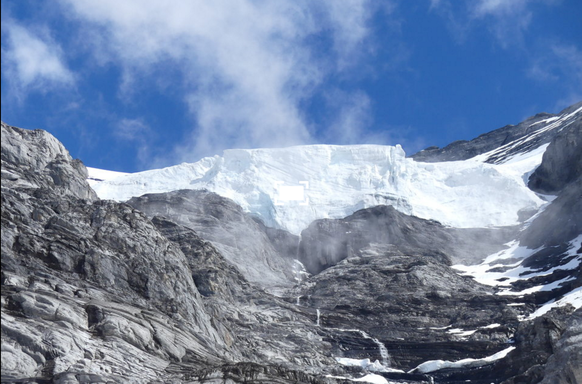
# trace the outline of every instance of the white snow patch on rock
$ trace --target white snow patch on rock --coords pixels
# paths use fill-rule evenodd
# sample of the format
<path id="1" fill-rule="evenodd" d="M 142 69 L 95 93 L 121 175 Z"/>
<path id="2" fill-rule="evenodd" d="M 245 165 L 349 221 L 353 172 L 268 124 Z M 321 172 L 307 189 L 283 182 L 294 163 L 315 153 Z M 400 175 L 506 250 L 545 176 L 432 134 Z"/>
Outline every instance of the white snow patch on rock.
<path id="1" fill-rule="evenodd" d="M 565 306 L 569 304 L 577 309 L 582 307 L 582 286 L 571 291 L 558 300 L 553 300 L 543 305 L 534 312 L 527 317 L 527 320 L 531 320 L 535 318 L 543 315 L 549 311 L 553 308 Z"/>
<path id="2" fill-rule="evenodd" d="M 336 361 L 340 364 L 346 366 L 353 366 L 360 367 L 367 370 L 377 372 L 404 372 L 404 371 L 383 366 L 381 362 L 377 360 L 373 362 L 368 358 L 364 359 L 342 358 L 336 358 Z"/>
<path id="3" fill-rule="evenodd" d="M 469 358 L 460 360 L 454 362 L 442 360 L 433 360 L 425 362 L 408 372 L 411 373 L 417 372 L 424 373 L 428 373 L 447 368 L 457 369 L 455 368 L 478 367 L 492 363 L 505 357 L 510 352 L 516 348 L 512 346 L 496 353 L 493 355 L 482 358 L 476 359 Z"/>

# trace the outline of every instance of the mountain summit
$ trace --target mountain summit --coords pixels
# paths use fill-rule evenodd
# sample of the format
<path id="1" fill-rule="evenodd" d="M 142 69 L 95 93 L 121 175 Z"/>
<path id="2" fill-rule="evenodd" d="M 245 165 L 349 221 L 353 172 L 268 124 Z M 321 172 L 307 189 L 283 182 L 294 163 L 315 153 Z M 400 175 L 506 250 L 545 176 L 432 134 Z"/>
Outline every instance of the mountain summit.
<path id="1" fill-rule="evenodd" d="M 556 115 L 542 114 L 467 141 L 456 142 L 444 148 L 430 147 L 408 158 L 400 146 L 304 146 L 276 149 L 231 150 L 193 163 L 132 174 L 87 169 L 47 132 L 26 130 L 2 124 L 2 383 L 352 383 L 519 383 L 570 384 L 582 381 L 582 103 L 577 104 Z"/>

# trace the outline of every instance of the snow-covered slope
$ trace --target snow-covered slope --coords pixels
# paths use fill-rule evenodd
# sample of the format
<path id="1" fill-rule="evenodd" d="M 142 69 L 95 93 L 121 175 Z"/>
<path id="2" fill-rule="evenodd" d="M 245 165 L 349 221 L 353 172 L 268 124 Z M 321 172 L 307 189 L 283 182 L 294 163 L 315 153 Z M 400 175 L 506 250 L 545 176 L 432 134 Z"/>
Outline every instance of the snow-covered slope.
<path id="1" fill-rule="evenodd" d="M 342 218 L 359 209 L 382 204 L 390 204 L 405 213 L 428 219 L 433 219 L 454 227 L 479 227 L 510 225 L 518 223 L 518 211 L 525 209 L 537 209 L 545 202 L 527 188 L 522 176 L 532 171 L 540 163 L 542 154 L 540 150 L 503 165 L 488 164 L 479 159 L 432 164 L 416 162 L 406 157 L 400 146 L 358 145 L 352 146 L 313 145 L 274 149 L 228 150 L 221 156 L 209 157 L 192 164 L 186 163 L 163 169 L 118 176 L 105 181 L 93 183 L 93 187 L 101 198 L 121 201 L 147 193 L 165 192 L 180 189 L 207 189 L 234 200 L 247 211 L 259 217 L 269 226 L 280 227 L 297 234 L 317 218 Z"/>

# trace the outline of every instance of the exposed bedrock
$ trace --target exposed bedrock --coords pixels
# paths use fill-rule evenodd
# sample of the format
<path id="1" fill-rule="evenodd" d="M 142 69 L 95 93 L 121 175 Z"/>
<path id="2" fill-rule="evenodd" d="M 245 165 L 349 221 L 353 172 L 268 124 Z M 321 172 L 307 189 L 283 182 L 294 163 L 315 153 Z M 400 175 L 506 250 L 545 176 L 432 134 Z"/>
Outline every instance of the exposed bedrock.
<path id="1" fill-rule="evenodd" d="M 529 187 L 538 192 L 558 195 L 545 210 L 537 216 L 530 226 L 524 231 L 520 238 L 521 244 L 534 249 L 543 246 L 558 246 L 573 239 L 582 233 L 582 117 L 559 134 L 550 144 L 543 157 L 542 163 L 531 176 L 529 180 Z"/>
<path id="2" fill-rule="evenodd" d="M 510 240 L 517 232 L 517 227 L 463 229 L 446 227 L 435 221 L 422 219 L 404 214 L 389 206 L 377 206 L 358 211 L 343 219 L 328 219 L 316 220 L 302 232 L 298 255 L 299 259 L 310 273 L 317 273 L 347 258 L 361 256 L 364 249 L 375 244 L 386 245 L 405 254 L 416 254 L 431 257 L 445 264 L 464 262 L 469 263 L 479 262 L 482 258 L 503 248 L 503 244 Z"/>
<path id="3" fill-rule="evenodd" d="M 529 188 L 537 192 L 548 194 L 556 194 L 569 184 L 582 177 L 582 117 L 573 122 L 557 134 L 544 153 L 541 164 L 530 177 L 528 184 Z"/>
<path id="4" fill-rule="evenodd" d="M 263 227 L 231 200 L 220 196 L 212 192 L 197 190 L 181 190 L 160 194 L 149 194 L 130 199 L 127 203 L 146 213 L 149 217 L 158 216 L 165 216 L 179 224 L 191 228 L 213 244 L 218 250 L 232 265 L 236 266 L 247 279 L 264 287 L 285 286 L 290 286 L 293 280 L 292 267 L 292 260 L 283 256 L 273 244 Z"/>
<path id="5" fill-rule="evenodd" d="M 394 366 L 408 370 L 427 360 L 440 359 L 457 360 L 468 357 L 483 357 L 492 354 L 505 345 L 517 326 L 519 311 L 507 306 L 509 299 L 494 295 L 491 288 L 480 285 L 470 278 L 458 275 L 449 267 L 430 257 L 404 255 L 397 251 L 375 248 L 375 256 L 347 259 L 311 278 L 308 287 L 301 292 L 304 303 L 320 310 L 321 324 L 323 328 L 360 329 L 384 342 L 390 354 Z M 337 353 L 350 357 L 362 351 L 348 347 L 350 343 L 342 339 L 333 341 Z M 370 358 L 379 359 L 378 348 L 372 348 Z M 490 327 L 493 323 L 499 326 Z"/>

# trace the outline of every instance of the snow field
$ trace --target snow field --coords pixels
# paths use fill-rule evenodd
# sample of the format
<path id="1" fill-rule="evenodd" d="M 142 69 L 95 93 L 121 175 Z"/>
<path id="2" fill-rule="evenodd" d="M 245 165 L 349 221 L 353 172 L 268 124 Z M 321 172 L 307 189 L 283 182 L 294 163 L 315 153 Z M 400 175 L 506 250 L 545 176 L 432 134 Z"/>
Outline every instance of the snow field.
<path id="1" fill-rule="evenodd" d="M 147 193 L 158 193 L 181 189 L 206 189 L 233 200 L 246 211 L 261 218 L 266 225 L 285 229 L 297 235 L 316 219 L 345 217 L 360 209 L 378 205 L 392 205 L 401 212 L 427 219 L 432 219 L 454 227 L 485 227 L 511 225 L 518 223 L 518 211 L 524 209 L 538 209 L 546 202 L 528 189 L 523 180 L 524 174 L 532 171 L 541 162 L 542 150 L 514 159 L 509 163 L 500 165 L 485 164 L 480 157 L 463 161 L 438 163 L 418 163 L 407 157 L 400 146 L 361 145 L 346 146 L 312 145 L 276 149 L 226 150 L 223 155 L 205 158 L 195 163 L 185 163 L 171 167 L 131 174 L 105 173 L 99 170 L 89 169 L 89 177 L 105 181 L 91 183 L 100 198 L 121 201 Z M 303 187 L 307 203 L 295 201 L 281 201 L 281 187 Z"/>

